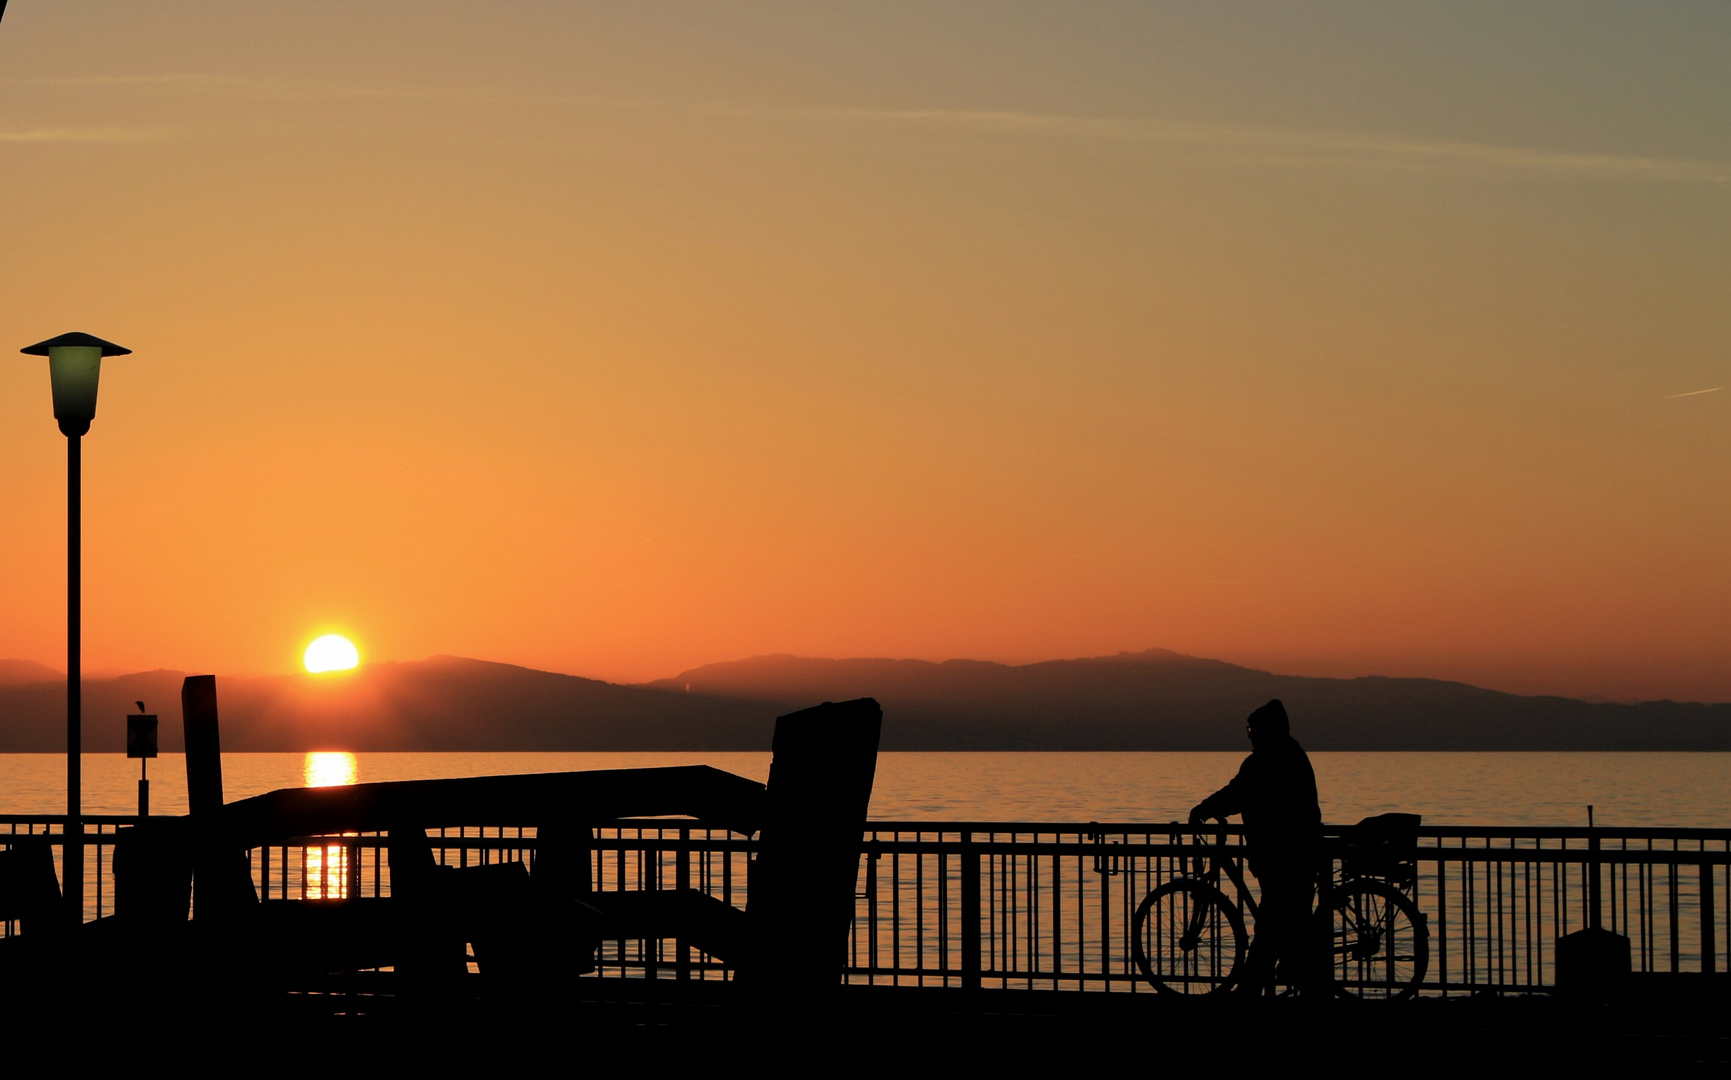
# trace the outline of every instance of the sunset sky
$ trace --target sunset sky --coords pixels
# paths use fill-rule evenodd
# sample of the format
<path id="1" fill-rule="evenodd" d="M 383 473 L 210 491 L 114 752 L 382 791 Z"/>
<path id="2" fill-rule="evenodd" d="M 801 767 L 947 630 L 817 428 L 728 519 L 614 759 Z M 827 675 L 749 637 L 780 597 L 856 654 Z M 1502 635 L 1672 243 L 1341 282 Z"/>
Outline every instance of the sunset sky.
<path id="1" fill-rule="evenodd" d="M 89 331 L 135 350 L 105 363 L 98 415 L 85 442 L 85 669 L 287 673 L 317 634 L 347 633 L 369 661 L 456 654 L 631 682 L 761 652 L 1026 661 L 1160 647 L 1303 675 L 1431 675 L 1521 692 L 1731 701 L 1731 6 L 1590 4 L 434 3 L 10 2 L 0 32 L 0 588 L 0 655 L 64 665 L 65 443 L 52 420 L 46 364 L 15 350 L 67 330 Z"/>

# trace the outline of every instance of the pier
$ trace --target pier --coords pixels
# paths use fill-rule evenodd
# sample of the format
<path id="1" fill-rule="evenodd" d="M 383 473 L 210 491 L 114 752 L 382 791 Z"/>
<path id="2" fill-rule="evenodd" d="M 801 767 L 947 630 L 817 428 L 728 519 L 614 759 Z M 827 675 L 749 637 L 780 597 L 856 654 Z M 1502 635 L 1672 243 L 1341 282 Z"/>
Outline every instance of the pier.
<path id="1" fill-rule="evenodd" d="M 863 835 L 841 988 L 827 1015 L 807 1021 L 840 1040 L 876 1031 L 880 1054 L 938 1063 L 1061 1059 L 1108 1036 L 1107 1057 L 1131 1051 L 1124 1039 L 1160 1039 L 1165 1064 L 1217 1065 L 1226 1046 L 1253 1062 L 1260 1051 L 1239 1041 L 1245 1023 L 1316 1056 L 1340 1055 L 1346 1030 L 1354 1051 L 1388 1062 L 1423 1056 L 1443 1042 L 1465 1041 L 1467 1057 L 1530 1064 L 1721 1064 L 1731 1060 L 1724 1010 L 1731 1003 L 1726 906 L 1731 830 L 1424 827 L 1420 836 L 1417 902 L 1429 917 L 1432 957 L 1415 1000 L 1374 1004 L 1261 1000 L 1245 1011 L 1164 999 L 1138 974 L 1128 952 L 1128 927 L 1139 898 L 1170 876 L 1194 846 L 1183 830 L 1139 823 L 871 822 Z M 603 1062 L 644 1054 L 705 1053 L 739 1043 L 756 1010 L 738 1006 L 729 966 L 673 937 L 605 941 L 590 973 L 570 976 L 542 1006 L 594 1033 Z M 736 907 L 747 902 L 756 840 L 688 822 L 643 818 L 594 830 L 590 886 L 595 892 L 698 890 Z M 264 899 L 313 901 L 392 894 L 386 834 L 294 836 L 249 852 L 251 871 Z M 427 1024 L 398 1016 L 391 971 L 366 971 L 312 981 L 283 999 L 281 1015 L 325 1039 L 434 1038 Z M 1629 938 L 1632 972 L 1614 999 L 1581 1001 L 1557 991 L 1556 941 L 1592 923 L 1596 896 L 1599 924 Z M 433 851 L 443 866 L 469 867 L 538 861 L 539 839 L 530 828 L 478 825 L 434 831 Z M 131 817 L 86 817 L 87 918 L 112 913 L 114 841 Z M 511 995 L 490 1006 L 487 973 L 471 958 L 463 1024 L 518 1033 L 539 1014 Z M 63 818 L 0 815 L 0 842 L 33 836 L 58 847 Z"/>
<path id="2" fill-rule="evenodd" d="M 90 1011 L 142 1017 L 146 1027 L 197 1014 L 231 1034 L 263 1019 L 366 1040 L 381 1035 L 431 1046 L 449 1029 L 546 1039 L 573 1022 L 608 1032 L 610 1052 L 704 1050 L 774 1016 L 792 1040 L 846 1040 L 869 1028 L 897 1053 L 1016 1062 L 1110 1032 L 1184 1035 L 1161 1060 L 1204 1064 L 1229 1049 L 1250 1061 L 1339 1052 L 1344 1031 L 1354 1051 L 1392 1060 L 1459 1031 L 1494 1061 L 1680 1063 L 1731 1060 L 1721 1014 L 1731 994 L 1731 829 L 1427 827 L 1408 814 L 1327 827 L 1315 935 L 1333 965 L 1324 984 L 1285 978 L 1252 996 L 1233 980 L 1256 918 L 1257 885 L 1239 869 L 1256 851 L 1238 828 L 1139 822 L 867 821 L 881 711 L 869 698 L 781 716 L 768 785 L 703 766 L 423 780 L 284 790 L 224 803 L 212 679 L 193 677 L 183 697 L 189 731 L 205 725 L 208 739 L 189 740 L 187 817 L 82 816 L 69 846 L 65 816 L 0 814 L 0 994 L 13 1013 L 50 1026 Z M 70 920 L 56 882 L 69 849 L 83 857 L 83 918 Z"/>

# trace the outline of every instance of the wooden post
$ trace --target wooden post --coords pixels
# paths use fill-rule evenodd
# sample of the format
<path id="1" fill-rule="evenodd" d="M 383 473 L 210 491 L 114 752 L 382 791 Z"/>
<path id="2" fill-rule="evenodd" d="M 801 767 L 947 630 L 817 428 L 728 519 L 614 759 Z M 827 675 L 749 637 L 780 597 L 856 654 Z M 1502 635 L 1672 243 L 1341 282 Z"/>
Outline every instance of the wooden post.
<path id="1" fill-rule="evenodd" d="M 223 779 L 215 675 L 187 676 L 183 683 L 182 700 L 189 813 L 196 819 L 219 813 L 223 804 Z"/>
<path id="2" fill-rule="evenodd" d="M 194 881 L 194 913 L 196 917 L 220 916 L 258 900 L 245 852 L 229 850 L 220 827 L 224 800 L 215 675 L 189 676 L 183 682 L 182 698 L 189 813 L 192 830 Z"/>
<path id="3" fill-rule="evenodd" d="M 845 961 L 847 936 L 853 920 L 860 854 L 875 770 L 883 714 L 876 702 L 869 698 L 841 703 L 829 703 L 777 718 L 767 796 L 767 815 L 750 883 L 748 911 L 756 943 L 755 956 L 742 977 L 776 993 L 809 996 L 838 986 Z"/>

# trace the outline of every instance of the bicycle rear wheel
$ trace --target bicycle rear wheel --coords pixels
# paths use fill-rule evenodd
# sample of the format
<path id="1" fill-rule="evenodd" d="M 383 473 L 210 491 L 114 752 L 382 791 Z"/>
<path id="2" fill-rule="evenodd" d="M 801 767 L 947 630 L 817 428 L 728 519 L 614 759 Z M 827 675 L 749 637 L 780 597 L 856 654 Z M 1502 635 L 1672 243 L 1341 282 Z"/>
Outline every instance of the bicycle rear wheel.
<path id="1" fill-rule="evenodd" d="M 1343 997 L 1376 1000 L 1411 998 L 1428 969 L 1429 936 L 1427 919 L 1404 894 L 1384 881 L 1366 878 L 1348 881 L 1332 890 L 1324 910 L 1331 923 L 1333 978 L 1336 989 Z"/>
<path id="2" fill-rule="evenodd" d="M 1202 996 L 1217 993 L 1229 987 L 1244 950 L 1245 933 L 1242 918 L 1234 905 L 1217 889 L 1196 880 L 1178 879 L 1165 884 L 1148 894 L 1137 908 L 1132 925 L 1132 956 L 1141 974 L 1161 993 L 1183 996 Z"/>

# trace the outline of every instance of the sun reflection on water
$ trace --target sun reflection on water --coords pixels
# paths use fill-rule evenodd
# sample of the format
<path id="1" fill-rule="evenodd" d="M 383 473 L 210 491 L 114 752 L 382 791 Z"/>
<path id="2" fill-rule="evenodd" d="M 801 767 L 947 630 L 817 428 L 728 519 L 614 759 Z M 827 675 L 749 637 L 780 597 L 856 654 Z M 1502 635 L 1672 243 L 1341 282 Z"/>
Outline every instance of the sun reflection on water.
<path id="1" fill-rule="evenodd" d="M 350 893 L 350 864 L 349 851 L 346 845 L 331 844 L 327 845 L 310 845 L 303 849 L 305 861 L 302 873 L 302 897 L 309 899 L 345 899 Z"/>
<path id="2" fill-rule="evenodd" d="M 356 757 L 352 752 L 310 752 L 306 754 L 303 767 L 303 787 L 343 786 L 357 783 L 358 765 Z"/>
<path id="3" fill-rule="evenodd" d="M 350 894 L 351 867 L 348 846 L 340 844 L 321 845 L 310 844 L 302 850 L 304 861 L 301 871 L 302 896 L 310 899 L 343 898 Z M 307 787 L 345 786 L 356 783 L 358 778 L 358 762 L 353 752 L 310 752 L 305 755 L 303 766 L 303 784 Z"/>

